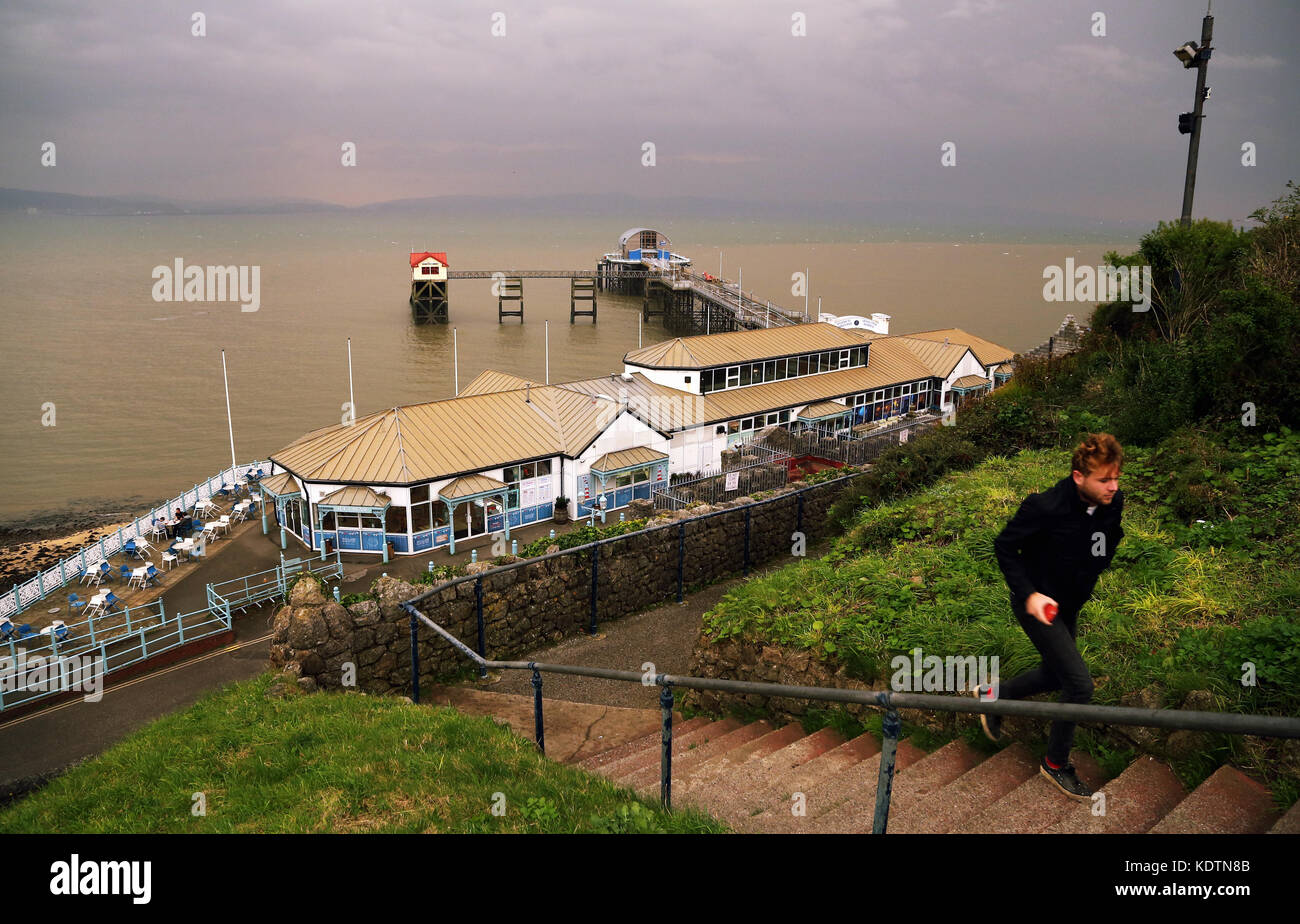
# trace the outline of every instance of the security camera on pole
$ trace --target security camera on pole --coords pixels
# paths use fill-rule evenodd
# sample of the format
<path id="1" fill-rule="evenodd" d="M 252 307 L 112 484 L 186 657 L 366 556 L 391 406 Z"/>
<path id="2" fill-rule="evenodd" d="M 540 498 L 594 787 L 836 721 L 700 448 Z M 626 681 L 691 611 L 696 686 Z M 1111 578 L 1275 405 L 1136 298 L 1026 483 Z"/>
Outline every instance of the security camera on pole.
<path id="1" fill-rule="evenodd" d="M 1190 226 L 1204 100 L 1210 96 L 1210 88 L 1206 87 L 1206 68 L 1212 52 L 1211 46 L 1213 19 L 1207 6 L 1207 13 L 1203 20 L 1202 36 L 1199 48 L 1194 42 L 1187 42 L 1173 52 L 1186 68 L 1196 67 L 1198 71 L 1194 108 L 1191 113 L 1182 113 L 1179 117 L 1179 132 L 1190 135 L 1189 148 L 1181 218 L 1181 226 L 1186 227 Z"/>

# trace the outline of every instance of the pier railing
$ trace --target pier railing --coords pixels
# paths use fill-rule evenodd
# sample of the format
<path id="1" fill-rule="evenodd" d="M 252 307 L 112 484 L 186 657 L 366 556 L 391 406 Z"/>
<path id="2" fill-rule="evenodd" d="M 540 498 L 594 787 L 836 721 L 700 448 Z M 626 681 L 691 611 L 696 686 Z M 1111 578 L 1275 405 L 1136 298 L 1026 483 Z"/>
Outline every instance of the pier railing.
<path id="1" fill-rule="evenodd" d="M 259 468 L 269 473 L 271 462 L 263 459 L 223 470 L 165 503 L 158 505 L 132 522 L 88 546 L 0 596 L 0 618 L 15 617 L 24 610 L 69 584 L 78 583 L 88 566 L 120 552 L 127 541 L 138 538 L 149 538 L 153 520 L 169 518 L 174 509 L 191 512 L 198 502 L 209 500 L 221 490 L 223 484 L 231 488 L 249 471 L 256 472 Z"/>
<path id="2" fill-rule="evenodd" d="M 169 618 L 162 599 L 134 607 L 108 611 L 64 623 L 60 631 L 20 636 L 17 627 L 9 639 L 0 644 L 0 713 L 73 689 L 87 692 L 93 674 L 100 682 L 109 673 L 231 627 L 229 611 L 206 609 Z"/>

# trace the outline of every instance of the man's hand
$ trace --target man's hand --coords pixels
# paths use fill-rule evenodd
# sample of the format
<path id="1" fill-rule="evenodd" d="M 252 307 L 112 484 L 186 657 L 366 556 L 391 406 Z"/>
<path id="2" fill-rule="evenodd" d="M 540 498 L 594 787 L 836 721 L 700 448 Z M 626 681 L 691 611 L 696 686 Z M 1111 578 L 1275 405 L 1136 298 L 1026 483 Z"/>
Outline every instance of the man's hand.
<path id="1" fill-rule="evenodd" d="M 1043 609 L 1049 604 L 1060 607 L 1056 600 L 1040 593 L 1034 592 L 1026 599 L 1025 608 L 1028 613 L 1045 625 L 1052 625 L 1052 620 L 1048 619 Z"/>

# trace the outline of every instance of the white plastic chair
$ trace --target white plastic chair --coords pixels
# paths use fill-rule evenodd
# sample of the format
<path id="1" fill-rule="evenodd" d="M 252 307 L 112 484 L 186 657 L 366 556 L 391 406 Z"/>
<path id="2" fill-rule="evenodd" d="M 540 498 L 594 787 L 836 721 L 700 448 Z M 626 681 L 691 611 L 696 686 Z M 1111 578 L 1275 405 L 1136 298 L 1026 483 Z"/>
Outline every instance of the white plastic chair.
<path id="1" fill-rule="evenodd" d="M 162 562 L 164 570 L 166 570 L 170 567 L 175 567 L 179 558 L 170 551 L 164 551 L 162 555 Z"/>
<path id="2" fill-rule="evenodd" d="M 143 590 L 147 567 L 134 568 L 128 583 L 128 587 L 138 583 L 139 587 Z"/>

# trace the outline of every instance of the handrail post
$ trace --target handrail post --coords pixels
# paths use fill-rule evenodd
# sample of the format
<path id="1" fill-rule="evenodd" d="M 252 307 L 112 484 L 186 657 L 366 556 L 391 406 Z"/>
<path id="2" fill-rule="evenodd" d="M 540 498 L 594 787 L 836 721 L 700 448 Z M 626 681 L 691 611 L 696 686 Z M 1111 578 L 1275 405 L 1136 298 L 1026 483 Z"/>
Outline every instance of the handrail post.
<path id="1" fill-rule="evenodd" d="M 419 704 L 420 697 L 419 668 L 417 618 L 414 612 L 411 612 L 409 619 L 410 627 L 411 651 L 412 699 L 415 704 Z"/>
<path id="2" fill-rule="evenodd" d="M 873 829 L 874 834 L 886 834 L 895 764 L 897 744 L 901 728 L 900 718 L 896 709 L 889 707 L 883 716 L 882 733 L 883 737 L 879 768 Z"/>
<path id="3" fill-rule="evenodd" d="M 671 684 L 663 682 L 660 675 L 661 690 L 659 699 L 662 712 L 661 756 L 661 802 L 665 810 L 671 810 L 671 767 L 672 745 L 672 717 L 674 696 Z"/>
<path id="4" fill-rule="evenodd" d="M 534 691 L 534 713 L 535 739 L 537 747 L 540 753 L 545 754 L 545 740 L 544 735 L 542 690 L 543 682 L 540 673 L 535 666 L 535 662 L 529 662 L 532 673 L 531 683 Z"/>
<path id="5" fill-rule="evenodd" d="M 594 636 L 597 632 L 597 599 L 599 564 L 599 542 L 592 544 L 590 609 L 590 620 L 588 634 Z"/>
<path id="6" fill-rule="evenodd" d="M 476 607 L 478 642 L 478 653 L 480 657 L 486 659 L 485 637 L 485 628 L 483 606 L 482 576 L 476 578 L 475 587 Z M 480 667 L 480 679 L 488 677 L 486 667 Z"/>
<path id="7" fill-rule="evenodd" d="M 803 528 L 804 500 L 804 492 L 800 491 L 797 495 L 797 515 L 796 532 L 802 532 Z"/>
<path id="8" fill-rule="evenodd" d="M 678 537 L 677 588 L 677 603 L 682 603 L 684 599 L 684 554 L 685 520 L 679 522 Z"/>

